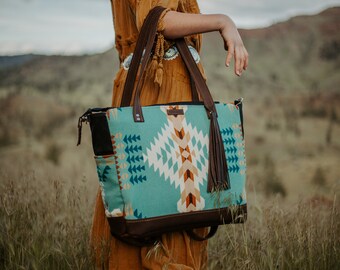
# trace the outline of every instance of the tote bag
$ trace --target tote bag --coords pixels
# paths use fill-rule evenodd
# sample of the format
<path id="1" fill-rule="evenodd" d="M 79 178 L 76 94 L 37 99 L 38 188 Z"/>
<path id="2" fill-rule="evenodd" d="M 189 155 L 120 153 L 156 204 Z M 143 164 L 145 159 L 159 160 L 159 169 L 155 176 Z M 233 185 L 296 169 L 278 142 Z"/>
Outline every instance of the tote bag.
<path id="1" fill-rule="evenodd" d="M 245 186 L 246 182 L 246 165 L 242 105 L 242 98 L 229 103 L 214 102 L 207 86 L 184 40 L 180 39 L 174 41 L 193 81 L 196 100 L 200 96 L 203 101 L 181 102 L 141 106 L 140 98 L 142 79 L 137 82 L 135 96 L 132 95 L 135 85 L 137 74 L 142 78 L 152 54 L 152 49 L 156 35 L 157 22 L 164 8 L 156 7 L 148 15 L 141 30 L 126 81 L 121 105 L 120 107 L 96 108 L 88 109 L 79 119 L 79 145 L 82 123 L 87 121 L 90 125 L 96 165 L 106 214 L 112 235 L 128 243 L 141 246 L 154 243 L 163 233 L 181 230 L 186 230 L 193 239 L 204 240 L 214 235 L 218 225 L 245 222 L 247 210 Z M 199 236 L 192 229 L 201 227 L 212 227 L 206 236 Z"/>

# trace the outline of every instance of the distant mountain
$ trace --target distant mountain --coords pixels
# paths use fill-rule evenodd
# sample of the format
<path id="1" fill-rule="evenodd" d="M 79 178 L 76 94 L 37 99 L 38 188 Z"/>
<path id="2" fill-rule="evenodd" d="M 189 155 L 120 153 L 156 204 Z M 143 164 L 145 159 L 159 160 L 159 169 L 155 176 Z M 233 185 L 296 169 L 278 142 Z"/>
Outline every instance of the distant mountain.
<path id="1" fill-rule="evenodd" d="M 112 85 L 112 81 L 115 71 L 119 65 L 117 56 L 113 49 L 104 53 L 92 55 L 74 56 L 42 56 L 33 58 L 28 61 L 22 61 L 22 63 L 0 70 L 0 96 L 7 96 L 3 92 L 14 93 L 31 93 L 45 94 L 67 104 L 75 105 L 88 104 L 95 98 L 103 100 L 104 93 L 109 97 L 111 93 Z M 106 102 L 102 100 L 101 104 Z"/>
<path id="2" fill-rule="evenodd" d="M 25 55 L 6 56 L 0 56 L 0 69 L 6 69 L 21 65 L 34 59 L 37 58 L 41 57 L 41 55 L 27 54 Z"/>
<path id="3" fill-rule="evenodd" d="M 340 68 L 339 54 L 340 50 L 340 7 L 324 10 L 319 15 L 295 17 L 285 22 L 278 23 L 266 28 L 240 31 L 250 55 L 250 66 L 241 78 L 237 78 L 233 73 L 225 68 L 223 58 L 226 54 L 221 40 L 218 34 L 206 34 L 204 38 L 204 45 L 202 55 L 203 63 L 208 77 L 208 81 L 215 96 L 219 98 L 226 99 L 241 95 L 256 98 L 260 96 L 272 97 L 278 94 L 289 93 L 296 95 L 300 93 L 339 93 L 340 78 L 339 74 Z M 97 102 L 98 105 L 110 105 L 112 81 L 119 66 L 118 58 L 115 50 L 112 49 L 102 54 L 78 56 L 36 56 L 32 55 L 0 58 L 0 97 L 5 97 L 9 93 L 25 92 L 47 94 L 67 104 L 82 104 L 82 106 L 88 106 Z"/>
<path id="4" fill-rule="evenodd" d="M 240 78 L 234 75 L 232 68 L 226 68 L 224 64 L 226 53 L 218 33 L 205 35 L 201 56 L 210 88 L 216 100 L 230 101 L 238 97 L 245 97 L 244 116 L 246 124 L 245 132 L 249 164 L 258 164 L 258 172 L 263 172 L 261 160 L 268 154 L 277 161 L 279 172 L 284 172 L 284 184 L 288 178 L 295 184 L 301 180 L 308 181 L 305 174 L 311 168 L 319 168 L 321 160 L 331 168 L 337 163 L 332 161 L 335 156 L 339 157 L 340 89 L 340 59 L 339 54 L 340 8 L 332 8 L 314 16 L 299 16 L 266 28 L 240 31 L 250 55 L 250 67 Z M 100 54 L 77 56 L 24 56 L 1 58 L 0 81 L 0 151 L 5 158 L 11 153 L 14 165 L 20 158 L 25 165 L 30 159 L 36 159 L 37 164 L 45 158 L 47 153 L 60 147 L 65 164 L 70 165 L 79 160 L 79 153 L 75 151 L 78 117 L 89 107 L 110 106 L 114 76 L 119 67 L 119 61 L 115 49 Z M 301 157 L 310 164 L 298 174 L 296 157 Z M 83 144 L 90 142 L 89 131 L 83 131 Z M 249 179 L 262 179 L 262 174 L 253 173 Z M 35 154 L 27 158 L 22 155 L 27 149 Z M 326 143 L 329 148 L 325 150 Z"/>
<path id="5" fill-rule="evenodd" d="M 340 7 L 334 7 L 326 10 L 316 15 L 294 17 L 287 21 L 275 24 L 266 28 L 239 31 L 250 54 L 250 66 L 241 79 L 235 78 L 231 72 L 226 72 L 221 57 L 224 53 L 222 41 L 217 34 L 206 34 L 204 41 L 203 59 L 209 79 L 218 84 L 217 88 L 227 87 L 242 93 L 261 95 L 275 95 L 288 92 L 293 94 L 311 92 L 340 93 L 340 25 Z"/>

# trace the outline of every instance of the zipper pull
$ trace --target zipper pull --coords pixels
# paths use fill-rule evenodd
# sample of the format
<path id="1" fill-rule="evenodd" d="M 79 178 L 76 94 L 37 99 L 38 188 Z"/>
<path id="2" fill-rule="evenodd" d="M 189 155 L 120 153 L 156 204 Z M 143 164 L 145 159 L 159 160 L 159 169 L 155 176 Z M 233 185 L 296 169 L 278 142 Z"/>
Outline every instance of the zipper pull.
<path id="1" fill-rule="evenodd" d="M 238 110 L 239 104 L 241 107 L 244 99 L 242 97 L 237 99 L 234 101 L 234 104 Z"/>
<path id="2" fill-rule="evenodd" d="M 84 122 L 88 123 L 89 121 L 88 115 L 89 117 L 90 113 L 91 115 L 92 109 L 88 109 L 83 115 L 79 117 L 78 124 L 78 138 L 77 145 L 78 147 L 81 143 L 82 126 L 83 122 Z"/>

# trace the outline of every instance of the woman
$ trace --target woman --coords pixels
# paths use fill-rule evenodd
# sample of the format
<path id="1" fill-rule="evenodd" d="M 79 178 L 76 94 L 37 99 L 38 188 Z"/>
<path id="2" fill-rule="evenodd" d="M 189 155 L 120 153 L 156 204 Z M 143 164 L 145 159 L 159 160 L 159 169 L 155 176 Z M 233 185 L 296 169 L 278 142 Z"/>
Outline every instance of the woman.
<path id="1" fill-rule="evenodd" d="M 158 36 L 157 45 L 145 79 L 141 95 L 142 105 L 180 101 L 191 101 L 191 89 L 190 80 L 181 58 L 174 55 L 167 54 L 171 44 L 168 40 L 185 36 L 188 44 L 200 51 L 202 37 L 199 33 L 214 31 L 219 31 L 224 41 L 225 47 L 228 51 L 225 65 L 229 67 L 231 60 L 235 61 L 235 74 L 241 77 L 242 71 L 248 67 L 248 55 L 235 25 L 231 19 L 224 15 L 200 15 L 196 0 L 111 0 L 115 33 L 115 39 L 116 45 L 122 65 L 115 78 L 113 92 L 112 106 L 119 106 L 129 65 L 128 57 L 134 50 L 139 31 L 147 14 L 154 6 L 161 5 L 167 8 L 163 13 L 158 25 Z M 163 235 L 161 243 L 152 247 L 137 247 L 128 245 L 112 237 L 109 230 L 109 226 L 107 222 L 100 192 L 98 192 L 91 236 L 91 242 L 95 252 L 96 266 L 101 269 L 180 269 L 184 270 L 191 269 L 205 269 L 207 265 L 207 241 L 202 242 L 194 241 L 184 232 L 171 233 Z M 197 233 L 205 234 L 206 229 L 199 229 Z M 201 63 L 198 64 L 203 74 Z"/>

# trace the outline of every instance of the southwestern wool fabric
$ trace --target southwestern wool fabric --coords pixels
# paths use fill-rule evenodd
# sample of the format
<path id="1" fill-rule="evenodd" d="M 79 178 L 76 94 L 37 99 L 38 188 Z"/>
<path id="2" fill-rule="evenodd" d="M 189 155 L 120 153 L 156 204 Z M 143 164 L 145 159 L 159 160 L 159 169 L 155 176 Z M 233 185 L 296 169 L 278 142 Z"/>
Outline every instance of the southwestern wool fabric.
<path id="1" fill-rule="evenodd" d="M 107 217 L 119 217 L 123 216 L 127 219 L 141 219 L 187 212 L 220 208 L 246 204 L 245 188 L 246 170 L 245 150 L 239 108 L 233 104 L 217 103 L 216 108 L 220 119 L 219 124 L 227 160 L 230 179 L 230 189 L 211 193 L 207 192 L 209 121 L 208 116 L 204 120 L 205 110 L 203 106 L 195 105 L 186 105 L 148 106 L 143 108 L 145 122 L 136 124 L 132 119 L 132 107 L 113 108 L 106 111 L 106 116 L 113 148 L 113 155 L 95 156 L 99 178 L 102 191 L 102 195 Z M 184 114 L 172 115 L 167 113 L 172 110 L 182 111 Z"/>

